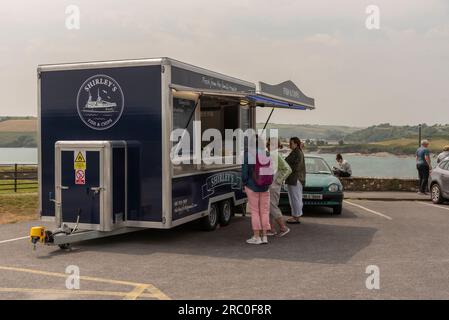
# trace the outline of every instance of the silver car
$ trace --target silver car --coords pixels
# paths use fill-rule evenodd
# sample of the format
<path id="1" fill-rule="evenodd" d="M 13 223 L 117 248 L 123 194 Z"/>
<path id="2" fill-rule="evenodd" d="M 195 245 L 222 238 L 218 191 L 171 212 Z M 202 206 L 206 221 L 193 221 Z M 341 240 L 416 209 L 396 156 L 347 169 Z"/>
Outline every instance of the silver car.
<path id="1" fill-rule="evenodd" d="M 449 199 L 449 158 L 446 158 L 440 162 L 432 171 L 430 178 L 430 182 L 431 200 L 436 204 L 444 202 L 447 199 Z"/>

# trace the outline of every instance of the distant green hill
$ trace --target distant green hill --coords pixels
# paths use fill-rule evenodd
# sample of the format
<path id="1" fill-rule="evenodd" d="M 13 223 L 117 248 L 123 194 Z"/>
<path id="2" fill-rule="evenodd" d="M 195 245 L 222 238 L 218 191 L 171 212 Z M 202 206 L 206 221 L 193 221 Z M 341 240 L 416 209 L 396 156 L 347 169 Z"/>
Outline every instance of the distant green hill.
<path id="1" fill-rule="evenodd" d="M 26 148 L 37 148 L 37 139 L 36 141 L 37 136 L 36 132 L 0 132 L 0 148 L 4 147 L 15 148 L 19 148 L 23 147 Z"/>
<path id="2" fill-rule="evenodd" d="M 413 138 L 417 139 L 419 130 L 418 126 L 393 126 L 387 123 L 373 126 L 350 133 L 344 137 L 344 141 L 348 143 L 367 143 L 378 142 L 397 139 L 409 138 Z M 428 126 L 424 124 L 422 127 L 422 138 L 432 139 L 433 138 L 449 138 L 449 125 L 438 125 Z"/>
<path id="3" fill-rule="evenodd" d="M 37 147 L 37 119 L 34 117 L 0 117 L 0 147 L 18 147 L 28 147 L 30 148 Z"/>
<path id="4" fill-rule="evenodd" d="M 344 137 L 361 129 L 361 128 L 345 126 L 319 125 L 300 124 L 296 125 L 286 124 L 268 124 L 267 129 L 274 128 L 279 130 L 279 136 L 283 138 L 288 138 L 296 136 L 302 139 L 315 139 L 330 140 L 337 141 L 343 139 Z M 258 123 L 257 126 L 259 129 L 263 128 L 264 123 Z"/>
<path id="5" fill-rule="evenodd" d="M 270 124 L 267 128 L 278 128 L 280 138 L 287 138 L 296 136 L 302 139 L 333 141 L 338 141 L 338 144 L 329 145 L 325 143 L 321 144 L 306 141 L 306 149 L 311 152 L 315 151 L 322 153 L 360 153 L 367 154 L 385 152 L 401 155 L 410 155 L 414 154 L 418 145 L 418 134 L 419 130 L 418 126 L 395 126 L 388 124 L 383 124 L 362 128 L 343 126 L 301 125 L 290 125 Z M 422 127 L 422 137 L 431 140 L 431 150 L 438 153 L 445 145 L 449 145 L 449 125 L 437 125 L 429 126 L 424 124 Z M 258 124 L 258 128 L 262 128 L 264 124 Z"/>
<path id="6" fill-rule="evenodd" d="M 268 128 L 275 128 L 279 130 L 279 136 L 282 138 L 288 138 L 296 136 L 304 140 L 318 140 L 340 142 L 336 145 L 322 145 L 312 142 L 306 142 L 310 151 L 331 152 L 359 152 L 363 153 L 386 152 L 401 154 L 413 154 L 418 142 L 418 126 L 396 126 L 386 123 L 365 128 L 348 126 L 318 125 L 300 124 L 296 125 L 288 124 L 272 124 L 268 124 Z M 0 117 L 0 147 L 36 147 L 37 143 L 36 139 L 37 121 L 36 117 Z M 449 124 L 443 125 L 435 125 L 429 126 L 424 124 L 422 127 L 422 137 L 431 140 L 431 146 L 436 150 L 441 149 L 443 145 L 449 144 Z M 257 127 L 262 128 L 264 124 L 258 122 Z"/>
<path id="7" fill-rule="evenodd" d="M 412 138 L 417 139 L 418 135 L 418 126 L 396 126 L 386 123 L 365 128 L 345 126 L 317 125 L 311 125 L 269 124 L 267 128 L 277 128 L 281 137 L 288 138 L 288 137 L 297 136 L 303 139 L 344 140 L 345 143 L 356 144 L 361 144 L 408 138 Z M 435 138 L 449 138 L 449 125 L 437 125 L 429 126 L 424 124 L 422 127 L 422 137 L 430 139 Z M 264 125 L 260 123 L 256 126 L 261 129 Z"/>
<path id="8" fill-rule="evenodd" d="M 8 120 L 36 120 L 37 122 L 37 118 L 32 116 L 22 116 L 24 117 L 18 116 L 0 116 L 0 122 Z"/>

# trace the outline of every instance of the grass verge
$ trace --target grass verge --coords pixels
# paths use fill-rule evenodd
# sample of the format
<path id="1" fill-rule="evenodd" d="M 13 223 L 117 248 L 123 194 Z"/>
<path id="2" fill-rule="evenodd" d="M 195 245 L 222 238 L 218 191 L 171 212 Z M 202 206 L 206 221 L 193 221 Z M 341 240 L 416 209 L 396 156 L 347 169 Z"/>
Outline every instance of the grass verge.
<path id="1" fill-rule="evenodd" d="M 14 223 L 24 221 L 34 220 L 38 218 L 38 193 L 6 193 L 4 194 L 0 194 L 0 224 Z"/>

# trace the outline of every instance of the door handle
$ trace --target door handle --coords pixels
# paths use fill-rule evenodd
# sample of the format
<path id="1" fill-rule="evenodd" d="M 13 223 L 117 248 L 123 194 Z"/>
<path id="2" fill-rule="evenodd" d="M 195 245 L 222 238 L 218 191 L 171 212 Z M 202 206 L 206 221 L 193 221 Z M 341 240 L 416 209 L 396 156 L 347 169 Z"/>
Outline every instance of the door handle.
<path id="1" fill-rule="evenodd" d="M 56 187 L 62 190 L 67 190 L 70 188 L 67 186 L 63 186 L 61 185 Z"/>
<path id="2" fill-rule="evenodd" d="M 92 187 L 90 188 L 93 192 L 94 191 L 95 194 L 97 194 L 101 191 L 105 189 L 102 187 Z"/>
<path id="3" fill-rule="evenodd" d="M 58 206 L 62 204 L 54 199 L 50 199 L 51 202 L 56 203 L 54 204 Z"/>

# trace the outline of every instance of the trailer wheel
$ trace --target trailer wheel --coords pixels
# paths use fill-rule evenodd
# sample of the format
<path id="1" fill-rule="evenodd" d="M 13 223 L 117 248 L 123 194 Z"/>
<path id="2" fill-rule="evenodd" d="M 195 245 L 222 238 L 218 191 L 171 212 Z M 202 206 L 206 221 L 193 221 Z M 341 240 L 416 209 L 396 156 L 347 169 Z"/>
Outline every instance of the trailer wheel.
<path id="1" fill-rule="evenodd" d="M 68 243 L 64 244 L 60 244 L 58 245 L 60 249 L 65 250 L 66 250 L 70 249 L 71 245 Z"/>
<path id="2" fill-rule="evenodd" d="M 232 208 L 231 203 L 229 200 L 225 200 L 220 203 L 220 213 L 219 218 L 220 224 L 221 226 L 225 226 L 229 224 L 232 216 Z"/>
<path id="3" fill-rule="evenodd" d="M 201 219 L 201 225 L 203 230 L 208 231 L 212 231 L 216 229 L 218 223 L 219 217 L 219 210 L 217 204 L 211 204 L 208 216 L 205 217 Z"/>

